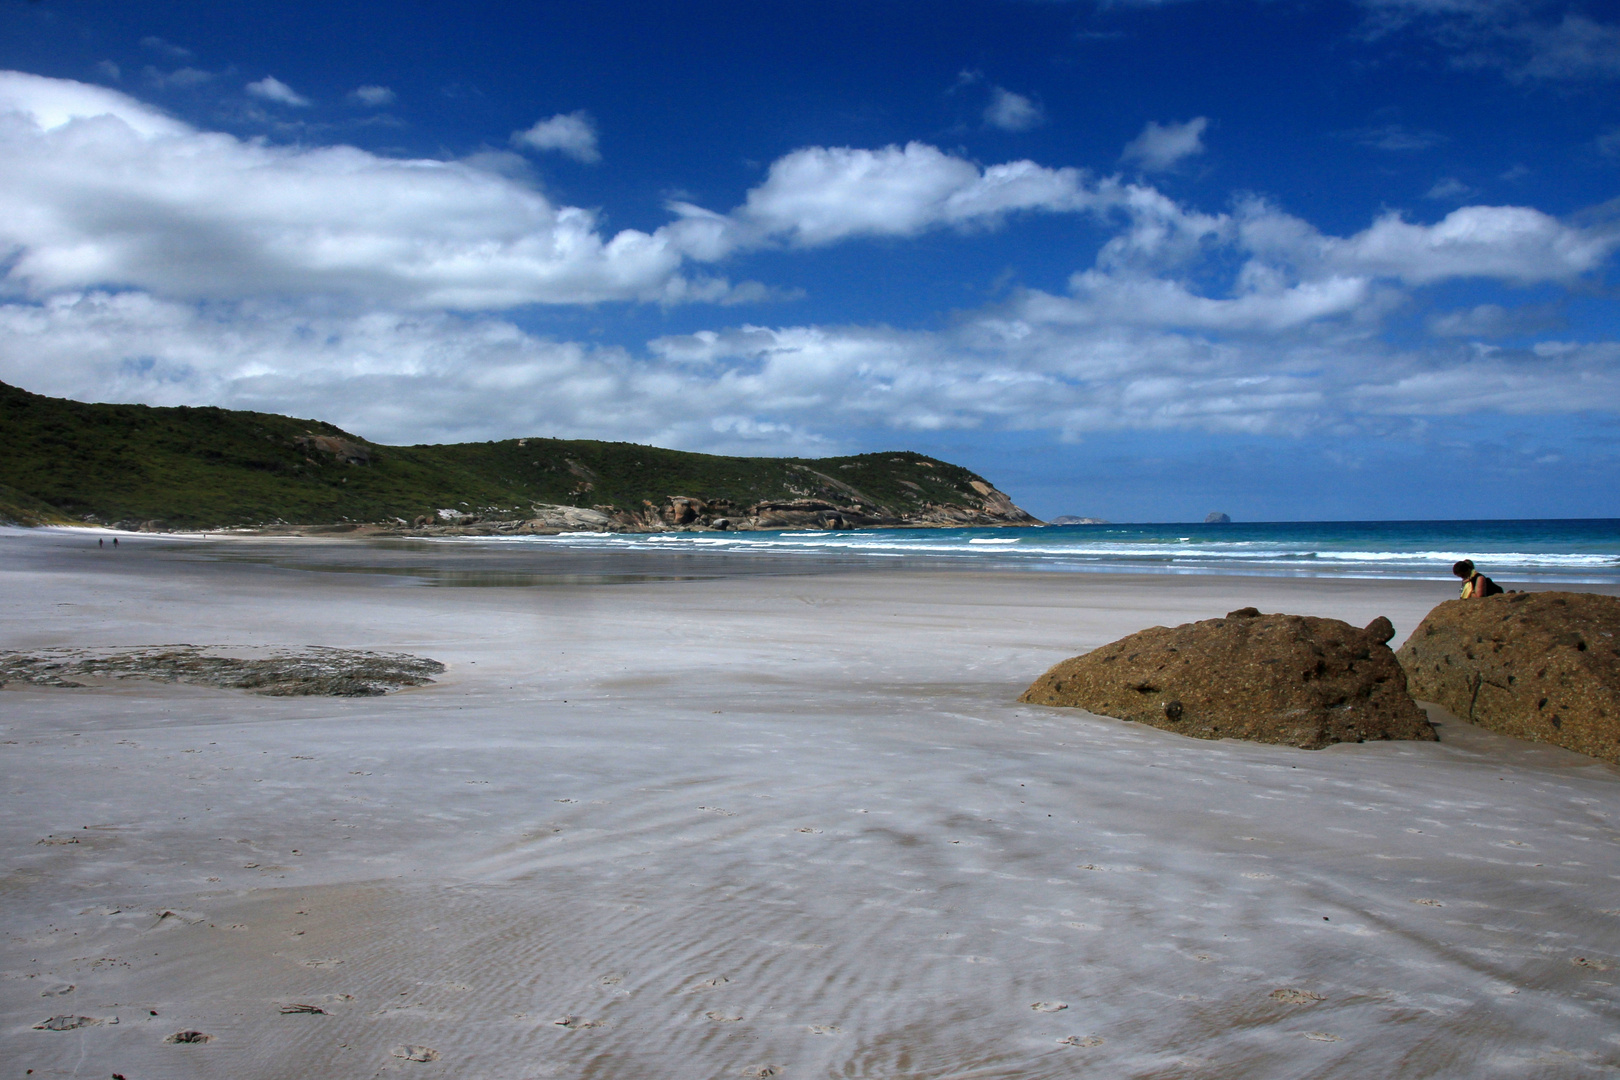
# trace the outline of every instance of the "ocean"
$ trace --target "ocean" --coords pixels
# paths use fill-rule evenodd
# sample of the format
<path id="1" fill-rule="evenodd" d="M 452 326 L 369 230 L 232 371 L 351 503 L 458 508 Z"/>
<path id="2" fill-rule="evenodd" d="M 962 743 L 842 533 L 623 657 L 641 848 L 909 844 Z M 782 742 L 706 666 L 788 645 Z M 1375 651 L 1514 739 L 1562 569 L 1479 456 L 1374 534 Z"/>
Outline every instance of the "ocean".
<path id="1" fill-rule="evenodd" d="M 877 529 L 853 531 L 627 534 L 579 533 L 548 537 L 478 538 L 476 542 L 589 550 L 726 553 L 784 558 L 897 559 L 934 563 L 948 562 L 960 568 L 1183 574 L 1229 574 L 1299 577 L 1449 579 L 1453 562 L 1471 557 L 1482 571 L 1505 585 L 1620 584 L 1620 519 L 1572 519 L 1497 521 L 1291 522 L 1207 524 L 1120 524 L 958 529 Z"/>

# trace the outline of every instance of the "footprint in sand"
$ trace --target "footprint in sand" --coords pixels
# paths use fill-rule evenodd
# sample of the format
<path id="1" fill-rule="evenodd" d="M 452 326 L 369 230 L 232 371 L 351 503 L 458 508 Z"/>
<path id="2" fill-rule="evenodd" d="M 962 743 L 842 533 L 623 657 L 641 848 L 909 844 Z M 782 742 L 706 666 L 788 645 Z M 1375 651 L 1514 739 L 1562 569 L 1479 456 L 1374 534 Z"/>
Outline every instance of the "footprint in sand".
<path id="1" fill-rule="evenodd" d="M 610 974 L 604 976 L 599 979 L 599 984 L 605 986 L 613 986 L 622 983 L 623 976 L 619 974 Z"/>
<path id="2" fill-rule="evenodd" d="M 571 1030 L 578 1030 L 605 1027 L 607 1022 L 602 1020 L 591 1020 L 572 1015 L 566 1015 L 553 1021 L 553 1025 L 562 1027 Z"/>
<path id="3" fill-rule="evenodd" d="M 708 979 L 697 983 L 687 992 L 692 993 L 699 992 L 719 987 L 730 982 L 729 978 L 723 975 L 718 975 Z"/>
<path id="4" fill-rule="evenodd" d="M 1310 991 L 1291 988 L 1280 988 L 1270 993 L 1269 997 L 1273 1000 L 1286 1004 L 1311 1004 L 1325 999 L 1323 995 Z"/>
<path id="5" fill-rule="evenodd" d="M 1328 1042 L 1337 1042 L 1341 1041 L 1340 1037 L 1326 1032 L 1305 1032 L 1304 1037 L 1313 1041 Z"/>
<path id="6" fill-rule="evenodd" d="M 192 1030 L 185 1030 L 168 1035 L 163 1041 L 169 1044 L 202 1044 L 211 1041 L 213 1037 L 200 1031 Z"/>
<path id="7" fill-rule="evenodd" d="M 1438 900 L 1426 898 L 1417 898 L 1412 901 L 1413 903 L 1426 906 L 1437 907 L 1442 907 L 1445 905 Z"/>
<path id="8" fill-rule="evenodd" d="M 1607 971 L 1610 967 L 1602 962 L 1584 957 L 1573 957 L 1570 962 L 1574 965 L 1599 971 Z"/>
<path id="9" fill-rule="evenodd" d="M 1080 1047 L 1093 1047 L 1102 1045 L 1105 1041 L 1102 1037 L 1094 1035 L 1086 1036 L 1069 1036 L 1058 1041 L 1060 1045 Z"/>
<path id="10" fill-rule="evenodd" d="M 418 1045 L 400 1045 L 392 1048 L 390 1052 L 392 1056 L 415 1062 L 431 1062 L 439 1060 L 440 1056 L 439 1052 L 429 1047 Z"/>
<path id="11" fill-rule="evenodd" d="M 40 996 L 47 997 L 62 996 L 72 992 L 75 988 L 75 984 L 64 984 L 55 985 L 47 988 L 41 992 Z"/>
<path id="12" fill-rule="evenodd" d="M 754 1078 L 765 1078 L 780 1075 L 784 1070 L 784 1066 L 770 1064 L 750 1067 L 743 1070 L 742 1075 Z"/>
<path id="13" fill-rule="evenodd" d="M 822 830 L 810 827 L 802 827 L 795 829 L 798 833 L 807 834 L 820 834 Z"/>
<path id="14" fill-rule="evenodd" d="M 325 1010 L 318 1006 L 302 1003 L 289 1003 L 279 1006 L 279 1012 L 284 1015 L 304 1014 L 321 1015 L 326 1015 Z"/>
<path id="15" fill-rule="evenodd" d="M 714 813 L 723 816 L 735 816 L 735 813 L 718 807 L 708 806 L 700 806 L 696 808 L 702 811 Z"/>
<path id="16" fill-rule="evenodd" d="M 841 1034 L 841 1028 L 834 1025 L 810 1025 L 808 1029 L 812 1034 L 829 1035 Z"/>
<path id="17" fill-rule="evenodd" d="M 711 1021 L 724 1023 L 741 1021 L 742 1017 L 741 1014 L 730 1013 L 716 1010 L 705 1012 L 704 1016 Z"/>
<path id="18" fill-rule="evenodd" d="M 1044 1013 L 1054 1013 L 1060 1011 L 1065 1010 L 1069 1007 L 1067 1003 L 1056 1001 L 1048 1002 L 1042 1001 L 1034 1003 L 1030 1006 L 1032 1010 Z"/>

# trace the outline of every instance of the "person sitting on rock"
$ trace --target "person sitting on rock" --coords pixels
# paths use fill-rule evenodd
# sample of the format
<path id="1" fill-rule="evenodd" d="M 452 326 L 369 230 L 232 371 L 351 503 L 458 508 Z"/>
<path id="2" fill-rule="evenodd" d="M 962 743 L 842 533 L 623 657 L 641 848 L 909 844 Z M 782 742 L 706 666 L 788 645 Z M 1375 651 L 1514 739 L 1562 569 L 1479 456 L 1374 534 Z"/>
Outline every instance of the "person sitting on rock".
<path id="1" fill-rule="evenodd" d="M 1478 572 L 1471 560 L 1465 559 L 1453 564 L 1452 571 L 1454 575 L 1464 580 L 1460 594 L 1460 599 L 1480 598 L 1500 594 L 1505 591 L 1490 578 Z"/>

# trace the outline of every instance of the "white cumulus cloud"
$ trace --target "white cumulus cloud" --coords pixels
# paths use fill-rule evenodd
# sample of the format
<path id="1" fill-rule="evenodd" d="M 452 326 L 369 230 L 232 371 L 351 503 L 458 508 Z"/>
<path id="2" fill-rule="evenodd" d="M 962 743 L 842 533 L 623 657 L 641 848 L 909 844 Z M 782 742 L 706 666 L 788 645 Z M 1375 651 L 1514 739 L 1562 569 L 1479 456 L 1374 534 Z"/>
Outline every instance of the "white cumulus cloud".
<path id="1" fill-rule="evenodd" d="M 589 114 L 582 110 L 567 114 L 559 114 L 537 122 L 529 129 L 511 134 L 511 142 L 517 146 L 537 150 L 555 150 L 584 163 L 593 164 L 601 161 L 595 124 Z"/>
<path id="2" fill-rule="evenodd" d="M 1069 212 L 1093 208 L 1104 201 L 1078 168 L 1049 169 L 1024 160 L 984 168 L 920 142 L 878 149 L 810 147 L 795 151 L 773 162 L 764 183 L 748 191 L 745 204 L 726 216 L 681 202 L 672 207 L 683 216 L 670 230 L 697 258 L 718 258 L 736 249 L 780 239 L 801 247 L 819 246 L 858 237 L 917 235 L 935 227 L 991 227 L 1017 211 Z"/>
<path id="3" fill-rule="evenodd" d="M 297 107 L 305 107 L 311 104 L 310 100 L 294 91 L 291 87 L 272 76 L 267 76 L 260 80 L 247 84 L 245 88 L 248 94 L 264 100 L 279 104 Z"/>
<path id="4" fill-rule="evenodd" d="M 1145 171 L 1163 171 L 1171 168 L 1184 159 L 1205 152 L 1202 137 L 1208 125 L 1207 117 L 1198 117 L 1181 123 L 1171 122 L 1163 125 L 1149 120 L 1141 133 L 1124 148 L 1121 161 L 1136 165 Z"/>
<path id="5" fill-rule="evenodd" d="M 358 103 L 371 107 L 379 107 L 391 104 L 397 99 L 393 90 L 385 86 L 375 85 L 363 85 L 351 92 L 351 98 Z"/>
<path id="6" fill-rule="evenodd" d="M 630 230 L 604 236 L 592 211 L 555 204 L 519 181 L 461 163 L 384 158 L 350 147 L 282 147 L 196 130 L 121 94 L 101 87 L 16 73 L 0 73 L 0 249 L 11 252 L 6 278 L 36 294 L 108 285 L 136 287 L 179 299 L 330 295 L 409 308 L 497 308 L 532 303 L 587 303 L 619 299 L 669 301 L 724 298 L 724 282 L 686 280 L 679 273 L 683 255 L 666 235 Z"/>
<path id="7" fill-rule="evenodd" d="M 1027 131 L 1041 125 L 1045 120 L 1044 109 L 1030 98 L 997 86 L 992 88 L 990 102 L 984 110 L 985 122 L 994 127 L 1011 132 Z"/>
<path id="8" fill-rule="evenodd" d="M 1324 263 L 1335 268 L 1397 278 L 1409 284 L 1425 284 L 1448 279 L 1483 277 L 1523 284 L 1544 281 L 1571 281 L 1600 267 L 1620 245 L 1620 230 L 1608 229 L 1587 230 L 1573 227 L 1532 208 L 1509 206 L 1469 206 L 1453 211 L 1434 225 L 1411 224 L 1397 214 L 1384 215 L 1365 231 L 1344 239 L 1324 238 L 1320 250 Z"/>

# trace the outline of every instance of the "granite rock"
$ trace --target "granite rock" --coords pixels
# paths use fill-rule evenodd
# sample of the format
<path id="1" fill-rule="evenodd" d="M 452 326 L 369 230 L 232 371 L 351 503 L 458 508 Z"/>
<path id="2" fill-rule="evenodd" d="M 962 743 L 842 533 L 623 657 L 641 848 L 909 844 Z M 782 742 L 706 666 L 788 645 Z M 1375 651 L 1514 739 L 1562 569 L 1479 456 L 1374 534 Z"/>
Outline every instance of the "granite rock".
<path id="1" fill-rule="evenodd" d="M 1236 738 L 1316 749 L 1335 743 L 1393 739 L 1434 740 L 1428 719 L 1407 692 L 1405 675 L 1386 643 L 1394 631 L 1382 616 L 1363 630 L 1335 619 L 1283 614 L 1262 614 L 1251 607 L 1214 619 L 1172 627 L 1153 627 L 1054 666 L 1019 698 L 1023 703 L 1075 707 L 1200 738 Z"/>
<path id="2" fill-rule="evenodd" d="M 1532 592 L 1444 602 L 1431 611 L 1397 653 L 1414 696 L 1441 705 L 1459 717 L 1510 736 L 1553 744 L 1620 764 L 1620 597 L 1575 592 Z"/>

